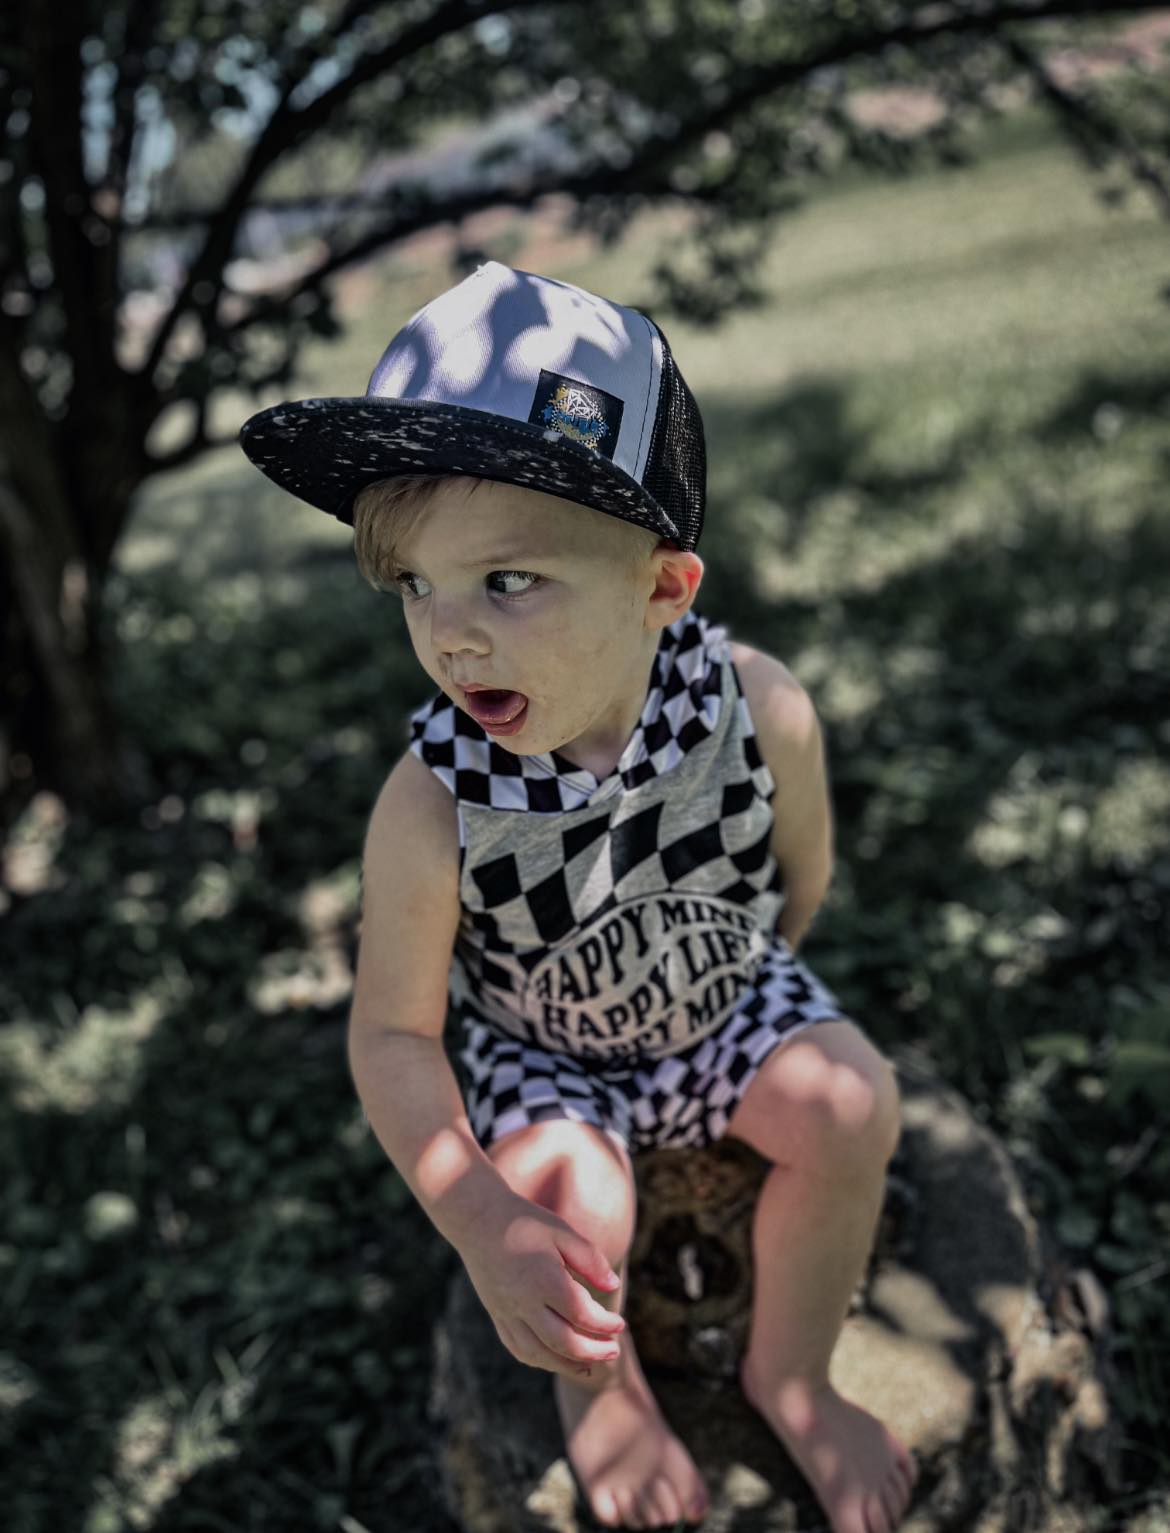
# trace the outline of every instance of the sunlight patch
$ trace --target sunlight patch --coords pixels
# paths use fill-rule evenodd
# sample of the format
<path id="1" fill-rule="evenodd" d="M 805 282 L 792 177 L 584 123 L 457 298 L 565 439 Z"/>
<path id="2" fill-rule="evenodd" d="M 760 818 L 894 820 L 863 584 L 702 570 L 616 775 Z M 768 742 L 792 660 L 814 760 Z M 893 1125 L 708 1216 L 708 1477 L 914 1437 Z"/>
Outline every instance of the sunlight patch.
<path id="1" fill-rule="evenodd" d="M 38 1112 L 53 1109 L 80 1115 L 98 1106 L 111 1111 L 130 1102 L 138 1086 L 141 1068 L 140 1045 L 149 1039 L 161 1018 L 188 998 L 191 987 L 183 972 L 170 971 L 166 977 L 135 993 L 121 1010 L 91 1004 L 83 1009 L 75 1026 L 63 1036 L 59 1027 L 28 1018 L 12 1020 L 0 1033 L 0 1068 L 12 1081 L 14 1105 L 21 1111 Z"/>

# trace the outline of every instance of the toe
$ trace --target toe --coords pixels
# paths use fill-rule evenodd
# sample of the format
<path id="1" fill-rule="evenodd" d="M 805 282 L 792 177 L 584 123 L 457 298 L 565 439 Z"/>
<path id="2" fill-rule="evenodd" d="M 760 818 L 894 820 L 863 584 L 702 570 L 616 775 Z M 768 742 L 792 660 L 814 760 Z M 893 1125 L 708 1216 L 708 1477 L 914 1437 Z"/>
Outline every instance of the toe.
<path id="1" fill-rule="evenodd" d="M 609 1527 L 617 1527 L 621 1519 L 621 1514 L 613 1493 L 608 1490 L 599 1490 L 593 1500 L 593 1510 L 595 1518 L 603 1525 Z"/>
<path id="2" fill-rule="evenodd" d="M 906 1498 L 899 1474 L 891 1471 L 883 1488 L 883 1500 L 889 1529 L 896 1529 L 900 1521 Z"/>
<path id="3" fill-rule="evenodd" d="M 648 1487 L 643 1487 L 640 1491 L 636 1492 L 633 1498 L 634 1513 L 637 1520 L 636 1525 L 642 1529 L 649 1529 L 658 1525 L 659 1518 L 654 1506 L 652 1496 Z"/>
<path id="4" fill-rule="evenodd" d="M 881 1494 L 877 1492 L 868 1496 L 865 1503 L 866 1524 L 868 1533 L 890 1533 L 890 1526 L 887 1519 Z"/>
<path id="5" fill-rule="evenodd" d="M 701 1522 L 706 1516 L 710 1508 L 710 1499 L 703 1487 L 694 1491 L 688 1504 L 686 1516 L 694 1522 Z"/>
<path id="6" fill-rule="evenodd" d="M 900 1516 L 911 1496 L 918 1477 L 917 1465 L 911 1452 L 897 1439 L 891 1436 L 890 1442 L 894 1457 L 896 1473 L 903 1499 L 899 1511 Z"/>
<path id="7" fill-rule="evenodd" d="M 913 1464 L 899 1456 L 896 1466 L 896 1476 L 902 1499 L 903 1510 L 908 1503 L 912 1494 L 916 1478 L 916 1474 Z"/>
<path id="8" fill-rule="evenodd" d="M 665 1476 L 657 1476 L 646 1494 L 646 1506 L 653 1511 L 653 1523 L 672 1527 L 684 1518 L 681 1502 L 675 1488 Z"/>
<path id="9" fill-rule="evenodd" d="M 643 1526 L 635 1495 L 630 1488 L 620 1488 L 613 1493 L 619 1509 L 619 1526 L 626 1528 L 637 1529 Z"/>
<path id="10" fill-rule="evenodd" d="M 840 1533 L 875 1533 L 867 1517 L 866 1510 L 866 1501 L 861 1493 L 846 1495 L 839 1509 L 840 1521 Z M 833 1531 L 836 1533 L 836 1524 Z"/>
<path id="11" fill-rule="evenodd" d="M 904 1473 L 909 1483 L 913 1483 L 916 1477 L 916 1465 L 912 1454 L 901 1442 L 891 1437 L 891 1443 L 897 1462 Z"/>

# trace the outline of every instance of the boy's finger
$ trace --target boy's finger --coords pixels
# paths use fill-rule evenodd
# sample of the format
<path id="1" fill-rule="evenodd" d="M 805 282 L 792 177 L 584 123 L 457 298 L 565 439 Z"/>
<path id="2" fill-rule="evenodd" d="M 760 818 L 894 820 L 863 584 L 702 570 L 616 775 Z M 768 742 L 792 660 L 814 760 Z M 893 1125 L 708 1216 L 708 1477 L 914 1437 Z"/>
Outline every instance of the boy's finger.
<path id="1" fill-rule="evenodd" d="M 592 1368 L 597 1365 L 563 1355 L 548 1346 L 527 1323 L 522 1321 L 531 1348 L 540 1354 L 531 1361 L 530 1365 L 561 1374 L 566 1377 L 589 1376 Z"/>
<path id="2" fill-rule="evenodd" d="M 575 1271 L 568 1269 L 570 1275 L 578 1285 L 584 1288 L 602 1307 L 606 1307 L 608 1303 L 616 1302 L 618 1290 L 599 1287 Z"/>
<path id="3" fill-rule="evenodd" d="M 572 1324 L 584 1332 L 596 1332 L 607 1337 L 620 1335 L 626 1328 L 626 1321 L 622 1315 L 596 1306 L 586 1306 L 565 1317 Z"/>
<path id="4" fill-rule="evenodd" d="M 588 1330 L 598 1330 L 607 1335 L 618 1333 L 625 1329 L 624 1318 L 608 1305 L 616 1302 L 615 1295 L 598 1289 L 575 1273 L 569 1273 L 579 1288 L 584 1288 L 596 1302 L 591 1304 L 581 1303 L 580 1294 L 574 1295 L 561 1312 L 573 1324 Z"/>
<path id="5" fill-rule="evenodd" d="M 595 1246 L 584 1240 L 571 1241 L 566 1238 L 560 1253 L 567 1268 L 575 1278 L 589 1288 L 591 1293 L 611 1296 L 620 1289 L 620 1276 L 612 1270 L 608 1261 Z"/>
<path id="6" fill-rule="evenodd" d="M 577 1364 L 615 1360 L 620 1350 L 620 1342 L 613 1335 L 595 1336 L 575 1327 L 555 1310 L 546 1305 L 546 1316 L 550 1334 L 548 1344 Z"/>

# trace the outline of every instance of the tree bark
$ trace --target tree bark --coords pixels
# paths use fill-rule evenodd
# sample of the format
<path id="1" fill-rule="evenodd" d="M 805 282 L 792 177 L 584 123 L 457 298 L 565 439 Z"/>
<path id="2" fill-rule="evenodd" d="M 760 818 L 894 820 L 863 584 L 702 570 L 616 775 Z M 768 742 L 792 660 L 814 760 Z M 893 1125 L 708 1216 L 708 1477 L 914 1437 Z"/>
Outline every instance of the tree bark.
<path id="1" fill-rule="evenodd" d="M 1091 1276 L 1063 1268 L 1032 1218 L 1008 1153 L 914 1049 L 894 1052 L 902 1094 L 904 1134 L 887 1173 L 887 1195 L 873 1251 L 834 1351 L 830 1377 L 841 1392 L 886 1422 L 919 1457 L 920 1479 L 904 1525 L 910 1533 L 1082 1533 L 1119 1490 L 1120 1426 L 1109 1399 L 1113 1383 L 1100 1304 L 1073 1301 Z M 738 1361 L 746 1346 L 752 1299 L 752 1217 L 768 1164 L 745 1144 L 727 1138 L 706 1150 L 664 1150 L 634 1156 L 639 1215 L 630 1255 L 626 1319 L 644 1369 L 668 1422 L 694 1456 L 714 1499 L 707 1526 L 784 1533 L 825 1526 L 812 1493 L 761 1416 L 749 1408 L 738 1387 Z M 508 1353 L 460 1267 L 436 1335 L 430 1416 L 442 1433 L 439 1458 L 443 1493 L 452 1516 L 470 1533 L 571 1533 L 596 1526 L 566 1456 L 549 1373 L 522 1365 Z"/>
<path id="2" fill-rule="evenodd" d="M 0 828 L 8 826 L 20 806 L 25 782 L 56 792 L 70 804 L 99 816 L 116 810 L 139 773 L 138 758 L 124 740 L 110 694 L 100 626 L 102 590 L 73 537 L 57 538 L 60 528 L 49 518 L 38 526 L 28 506 L 9 483 L 0 481 L 0 538 L 6 555 L 0 593 Z"/>
<path id="3" fill-rule="evenodd" d="M 10 824 L 30 783 L 56 791 L 69 803 L 99 815 L 115 811 L 133 782 L 141 783 L 141 758 L 124 738 L 112 700 L 102 634 L 102 600 L 113 551 L 127 519 L 135 478 L 127 471 L 124 433 L 91 446 L 85 475 L 78 474 L 68 447 L 68 433 L 45 418 L 19 368 L 16 351 L 5 349 L 0 336 L 0 418 L 11 424 L 0 464 L 0 824 Z"/>

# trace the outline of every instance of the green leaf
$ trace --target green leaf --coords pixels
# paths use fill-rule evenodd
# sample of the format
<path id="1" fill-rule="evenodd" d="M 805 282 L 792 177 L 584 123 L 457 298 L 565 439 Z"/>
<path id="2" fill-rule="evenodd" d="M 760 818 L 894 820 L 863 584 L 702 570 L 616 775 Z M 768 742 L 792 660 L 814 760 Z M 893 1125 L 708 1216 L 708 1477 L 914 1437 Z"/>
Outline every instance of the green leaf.
<path id="1" fill-rule="evenodd" d="M 1089 1040 L 1081 1034 L 1064 1031 L 1055 1031 L 1030 1036 L 1023 1040 L 1023 1049 L 1034 1058 L 1056 1058 L 1070 1064 L 1088 1064 L 1091 1051 Z"/>
<path id="2" fill-rule="evenodd" d="M 1113 1107 L 1123 1106 L 1135 1095 L 1144 1096 L 1160 1109 L 1170 1108 L 1170 1047 L 1159 1043 L 1130 1038 L 1119 1042 L 1108 1064 L 1108 1084 L 1106 1099 Z"/>
<path id="3" fill-rule="evenodd" d="M 1099 1233 L 1099 1220 L 1086 1209 L 1071 1207 L 1062 1212 L 1055 1221 L 1055 1230 L 1058 1237 L 1065 1245 L 1078 1249 L 1084 1249 L 1093 1245 Z"/>
<path id="4" fill-rule="evenodd" d="M 1132 1246 L 1121 1245 L 1110 1242 L 1103 1242 L 1093 1250 L 1093 1257 L 1095 1262 L 1109 1271 L 1122 1274 L 1136 1270 L 1148 1260 L 1148 1252 Z"/>

